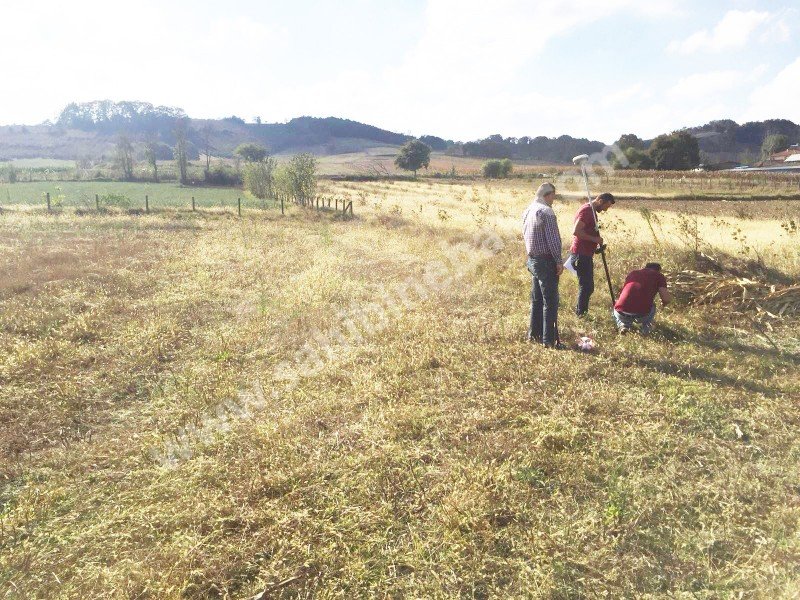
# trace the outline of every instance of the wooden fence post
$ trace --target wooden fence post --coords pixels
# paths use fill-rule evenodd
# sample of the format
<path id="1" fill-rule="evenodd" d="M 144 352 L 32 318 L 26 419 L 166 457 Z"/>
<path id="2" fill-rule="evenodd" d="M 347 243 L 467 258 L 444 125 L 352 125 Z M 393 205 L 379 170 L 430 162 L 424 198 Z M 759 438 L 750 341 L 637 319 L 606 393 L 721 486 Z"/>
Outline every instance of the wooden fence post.
<path id="1" fill-rule="evenodd" d="M 145 209 L 146 213 L 149 213 L 149 195 L 146 195 L 145 198 Z"/>
<path id="2" fill-rule="evenodd" d="M 335 199 L 335 210 L 338 211 L 338 204 L 339 200 L 337 196 Z"/>
<path id="3" fill-rule="evenodd" d="M 193 195 L 191 198 L 192 207 L 192 211 L 195 211 L 195 199 Z"/>
<path id="4" fill-rule="evenodd" d="M 242 213 L 241 210 L 241 198 L 238 198 L 237 201 L 238 211 L 238 215 L 240 218 Z"/>
<path id="5" fill-rule="evenodd" d="M 284 213 L 284 198 L 282 194 L 280 197 L 281 210 L 281 214 L 283 217 Z"/>
<path id="6" fill-rule="evenodd" d="M 95 194 L 96 208 L 99 212 L 100 209 L 99 196 L 99 194 Z"/>
<path id="7" fill-rule="evenodd" d="M 51 202 L 50 193 L 48 192 L 47 191 L 46 196 L 47 208 L 48 212 L 51 211 Z"/>

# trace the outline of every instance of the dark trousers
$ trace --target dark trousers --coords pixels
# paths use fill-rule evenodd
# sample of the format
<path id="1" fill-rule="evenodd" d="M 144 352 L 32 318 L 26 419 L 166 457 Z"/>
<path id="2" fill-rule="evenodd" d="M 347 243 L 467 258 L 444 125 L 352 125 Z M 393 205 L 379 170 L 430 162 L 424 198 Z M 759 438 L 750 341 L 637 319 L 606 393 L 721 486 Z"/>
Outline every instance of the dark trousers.
<path id="1" fill-rule="evenodd" d="M 593 255 L 580 255 L 570 254 L 571 263 L 577 272 L 578 282 L 578 296 L 575 311 L 577 315 L 581 316 L 588 312 L 589 304 L 589 300 L 594 290 Z"/>
<path id="2" fill-rule="evenodd" d="M 541 342 L 548 346 L 556 345 L 556 321 L 559 302 L 558 283 L 555 260 L 551 257 L 535 257 L 527 259 L 527 267 L 532 276 L 530 324 L 528 333 L 529 339 Z"/>

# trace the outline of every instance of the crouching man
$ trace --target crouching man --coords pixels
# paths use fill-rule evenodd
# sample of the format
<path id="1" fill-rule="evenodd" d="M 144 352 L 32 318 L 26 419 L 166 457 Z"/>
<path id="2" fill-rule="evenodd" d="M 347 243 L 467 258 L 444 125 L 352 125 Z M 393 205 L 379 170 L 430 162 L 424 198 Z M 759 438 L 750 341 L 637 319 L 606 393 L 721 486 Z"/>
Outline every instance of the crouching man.
<path id="1" fill-rule="evenodd" d="M 644 269 L 634 270 L 628 274 L 618 300 L 615 304 L 613 314 L 618 329 L 621 334 L 625 334 L 630 331 L 634 323 L 640 323 L 640 332 L 644 335 L 648 335 L 651 331 L 656 311 L 654 299 L 657 294 L 661 297 L 662 305 L 666 305 L 673 299 L 667 288 L 667 280 L 661 272 L 661 265 L 657 263 L 647 263 Z"/>

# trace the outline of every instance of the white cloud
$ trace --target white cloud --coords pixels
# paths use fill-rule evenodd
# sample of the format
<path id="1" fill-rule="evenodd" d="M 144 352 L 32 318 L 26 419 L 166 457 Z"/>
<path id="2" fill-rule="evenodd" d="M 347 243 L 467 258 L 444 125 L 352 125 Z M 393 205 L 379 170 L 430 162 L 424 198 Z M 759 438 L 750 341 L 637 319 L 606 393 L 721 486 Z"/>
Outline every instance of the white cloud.
<path id="1" fill-rule="evenodd" d="M 746 120 L 760 120 L 772 118 L 784 118 L 800 122 L 800 82 L 800 56 L 780 71 L 772 81 L 755 89 L 749 96 L 750 105 L 744 113 L 742 118 Z"/>
<path id="2" fill-rule="evenodd" d="M 580 121 L 593 111 L 586 109 L 593 103 L 582 96 L 573 99 L 560 96 L 554 83 L 543 77 L 537 79 L 536 59 L 548 44 L 582 43 L 569 37 L 575 30 L 620 13 L 664 16 L 678 6 L 678 2 L 664 2 L 660 11 L 644 10 L 639 0 L 609 0 L 599 3 L 594 0 L 541 0 L 535 3 L 523 0 L 501 0 L 490 5 L 481 0 L 430 0 L 425 13 L 425 24 L 422 36 L 399 63 L 374 74 L 359 73 L 357 86 L 353 87 L 352 76 L 336 75 L 328 81 L 287 92 L 292 95 L 279 100 L 283 115 L 298 114 L 298 107 L 308 106 L 305 112 L 313 111 L 311 99 L 324 95 L 328 112 L 379 124 L 383 127 L 406 132 L 410 124 L 416 134 L 429 133 L 462 140 L 479 138 L 493 133 L 551 135 L 570 133 L 589 135 L 588 130 L 581 130 Z M 615 93 L 620 103 L 647 94 L 641 86 L 634 85 Z M 569 67 L 576 72 L 588 67 L 591 57 L 587 54 L 586 64 Z M 614 102 L 604 100 L 599 102 L 605 107 Z M 591 40 L 582 40 L 589 48 Z"/>
<path id="3" fill-rule="evenodd" d="M 746 85 L 751 85 L 763 76 L 767 69 L 766 65 L 762 65 L 750 71 L 734 70 L 724 70 L 692 74 L 681 79 L 669 89 L 668 93 L 670 97 L 678 99 L 687 99 L 702 100 L 714 95 L 726 93 Z"/>
<path id="4" fill-rule="evenodd" d="M 652 97 L 652 92 L 640 83 L 636 83 L 616 91 L 601 96 L 600 101 L 604 106 L 611 107 L 617 106 L 628 103 L 635 100 L 642 100 Z"/>
<path id="5" fill-rule="evenodd" d="M 667 50 L 673 53 L 688 55 L 699 51 L 722 52 L 742 48 L 746 45 L 753 32 L 771 20 L 773 16 L 768 12 L 731 10 L 722 19 L 711 31 L 707 29 L 699 30 L 683 40 L 675 40 L 669 44 Z"/>

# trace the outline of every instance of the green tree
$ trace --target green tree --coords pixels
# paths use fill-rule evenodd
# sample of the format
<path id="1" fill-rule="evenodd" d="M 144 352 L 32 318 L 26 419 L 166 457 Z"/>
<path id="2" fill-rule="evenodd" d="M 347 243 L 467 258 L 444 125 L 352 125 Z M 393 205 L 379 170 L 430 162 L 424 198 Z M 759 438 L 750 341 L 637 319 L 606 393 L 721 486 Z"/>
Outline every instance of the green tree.
<path id="1" fill-rule="evenodd" d="M 629 148 L 633 148 L 639 150 L 645 150 L 645 144 L 643 140 L 634 134 L 631 133 L 627 134 L 623 134 L 615 143 L 620 149 L 624 151 Z"/>
<path id="2" fill-rule="evenodd" d="M 686 170 L 696 167 L 700 161 L 699 145 L 696 138 L 687 131 L 678 131 L 670 134 L 663 134 L 654 139 L 648 152 L 656 170 Z"/>
<path id="3" fill-rule="evenodd" d="M 310 203 L 314 200 L 316 193 L 316 185 L 317 181 L 316 176 L 317 162 L 314 156 L 308 153 L 304 153 L 293 156 L 288 165 L 287 172 L 291 194 L 294 200 L 300 204 L 305 205 Z"/>
<path id="4" fill-rule="evenodd" d="M 268 154 L 268 149 L 256 143 L 246 143 L 238 146 L 233 152 L 247 162 L 259 162 L 265 159 Z"/>
<path id="5" fill-rule="evenodd" d="M 628 147 L 623 152 L 626 161 L 623 161 L 615 155 L 611 159 L 611 164 L 613 168 L 618 169 L 649 170 L 654 168 L 654 164 L 652 158 L 643 150 L 632 147 Z"/>
<path id="6" fill-rule="evenodd" d="M 180 184 L 185 185 L 188 181 L 188 142 L 187 135 L 188 135 L 186 119 L 177 119 L 176 124 L 175 133 L 176 143 L 174 151 L 174 157 L 176 164 L 176 168 Z"/>
<path id="7" fill-rule="evenodd" d="M 120 135 L 116 144 L 116 162 L 121 171 L 124 180 L 131 180 L 133 176 L 134 161 L 133 156 L 133 146 L 129 138 L 124 135 Z"/>
<path id="8" fill-rule="evenodd" d="M 400 152 L 395 159 L 395 165 L 402 169 L 413 171 L 415 177 L 418 169 L 423 168 L 427 169 L 430 163 L 430 159 L 431 147 L 416 139 L 414 139 L 407 142 L 401 147 Z"/>
<path id="9" fill-rule="evenodd" d="M 203 146 L 203 151 L 205 158 L 204 178 L 207 180 L 210 174 L 210 163 L 211 153 L 214 149 L 211 143 L 211 139 L 213 130 L 209 122 L 201 130 Z"/>
<path id="10" fill-rule="evenodd" d="M 783 134 L 773 134 L 765 137 L 761 147 L 762 157 L 765 159 L 778 152 L 785 150 L 789 147 L 789 137 Z"/>
<path id="11" fill-rule="evenodd" d="M 275 197 L 274 188 L 275 171 L 277 166 L 276 158 L 267 156 L 264 160 L 257 162 L 250 162 L 246 163 L 243 171 L 243 181 L 245 190 L 261 200 Z"/>
<path id="12" fill-rule="evenodd" d="M 149 139 L 145 145 L 145 158 L 148 164 L 150 165 L 153 172 L 153 179 L 155 183 L 159 183 L 158 172 L 158 164 L 157 166 L 158 153 L 157 142 L 153 139 Z"/>

